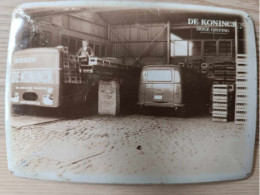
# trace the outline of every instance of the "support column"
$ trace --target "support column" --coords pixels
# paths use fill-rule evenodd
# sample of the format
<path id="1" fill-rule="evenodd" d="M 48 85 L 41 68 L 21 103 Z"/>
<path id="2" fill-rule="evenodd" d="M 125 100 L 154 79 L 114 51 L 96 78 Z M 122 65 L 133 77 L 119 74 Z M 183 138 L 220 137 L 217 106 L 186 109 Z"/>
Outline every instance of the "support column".
<path id="1" fill-rule="evenodd" d="M 167 27 L 167 64 L 170 64 L 170 56 L 171 42 L 171 35 L 170 30 L 171 28 L 170 23 L 168 20 Z"/>
<path id="2" fill-rule="evenodd" d="M 100 80 L 102 81 L 99 81 L 98 100 L 98 113 L 101 114 L 115 115 L 119 114 L 120 110 L 120 86 L 118 82 L 116 81 L 106 81 Z"/>

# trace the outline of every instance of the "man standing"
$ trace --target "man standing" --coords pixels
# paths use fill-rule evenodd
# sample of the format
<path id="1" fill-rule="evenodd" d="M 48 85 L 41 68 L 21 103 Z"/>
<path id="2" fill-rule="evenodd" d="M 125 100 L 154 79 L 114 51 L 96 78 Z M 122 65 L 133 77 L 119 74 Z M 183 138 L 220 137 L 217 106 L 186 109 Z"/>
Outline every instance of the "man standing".
<path id="1" fill-rule="evenodd" d="M 85 57 L 89 57 L 94 56 L 94 52 L 92 48 L 88 46 L 90 45 L 89 44 L 87 40 L 83 40 L 82 42 L 82 46 L 78 51 L 76 55 L 77 57 L 81 58 Z"/>

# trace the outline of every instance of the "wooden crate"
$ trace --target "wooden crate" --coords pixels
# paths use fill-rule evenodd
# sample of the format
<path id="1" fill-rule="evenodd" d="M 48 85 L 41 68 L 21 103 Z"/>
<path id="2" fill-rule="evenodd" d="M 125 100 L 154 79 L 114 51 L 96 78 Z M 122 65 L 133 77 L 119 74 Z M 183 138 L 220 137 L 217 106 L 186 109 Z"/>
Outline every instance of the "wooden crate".
<path id="1" fill-rule="evenodd" d="M 116 81 L 101 81 L 99 82 L 98 99 L 98 113 L 101 114 L 116 115 L 119 113 L 120 109 L 120 87 L 118 82 Z"/>

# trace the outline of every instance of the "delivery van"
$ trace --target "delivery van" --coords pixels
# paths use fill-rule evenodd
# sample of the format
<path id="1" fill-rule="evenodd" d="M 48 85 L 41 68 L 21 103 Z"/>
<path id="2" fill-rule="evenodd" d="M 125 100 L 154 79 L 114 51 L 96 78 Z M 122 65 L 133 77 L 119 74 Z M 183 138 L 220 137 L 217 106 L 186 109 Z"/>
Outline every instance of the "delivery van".
<path id="1" fill-rule="evenodd" d="M 148 65 L 143 67 L 140 77 L 139 90 L 139 97 L 138 104 L 141 108 L 148 107 L 170 107 L 183 113 L 187 112 L 191 108 L 202 106 L 209 104 L 210 100 L 210 82 L 199 74 L 187 68 L 182 68 L 178 66 L 174 65 Z"/>

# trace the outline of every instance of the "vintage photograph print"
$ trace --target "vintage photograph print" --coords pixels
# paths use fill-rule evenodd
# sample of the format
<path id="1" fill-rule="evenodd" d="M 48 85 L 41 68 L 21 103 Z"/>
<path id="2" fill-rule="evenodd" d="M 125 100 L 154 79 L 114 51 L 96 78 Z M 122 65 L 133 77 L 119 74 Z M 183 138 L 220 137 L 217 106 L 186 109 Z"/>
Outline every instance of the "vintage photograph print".
<path id="1" fill-rule="evenodd" d="M 257 75 L 256 46 L 253 21 L 247 13 L 232 9 L 164 3 L 113 1 L 68 1 L 66 2 L 31 3 L 20 5 L 13 13 L 10 35 L 8 54 L 6 92 L 6 139 L 9 170 L 16 176 L 40 179 L 92 183 L 151 184 L 192 183 L 243 179 L 249 177 L 252 173 L 257 111 Z"/>

